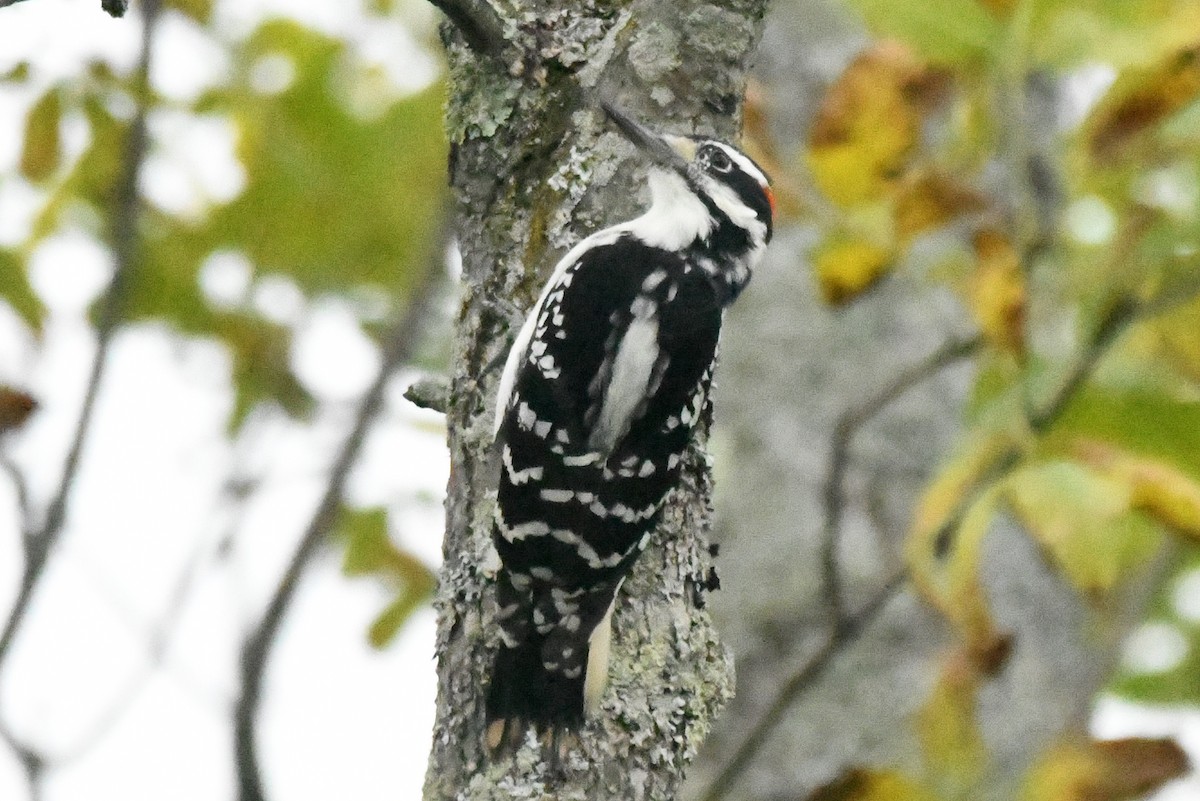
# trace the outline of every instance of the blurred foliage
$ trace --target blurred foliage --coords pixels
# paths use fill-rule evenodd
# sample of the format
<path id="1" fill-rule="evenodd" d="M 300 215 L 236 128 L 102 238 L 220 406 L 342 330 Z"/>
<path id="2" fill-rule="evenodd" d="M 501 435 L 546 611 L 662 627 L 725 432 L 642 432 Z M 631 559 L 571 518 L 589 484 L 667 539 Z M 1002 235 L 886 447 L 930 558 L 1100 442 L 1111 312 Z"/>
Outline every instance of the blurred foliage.
<path id="1" fill-rule="evenodd" d="M 285 20 L 268 20 L 242 41 L 224 42 L 233 65 L 229 79 L 186 104 L 152 95 L 143 100 L 153 133 L 155 121 L 178 117 L 233 129 L 244 186 L 227 202 L 207 200 L 199 211 L 169 211 L 143 199 L 140 248 L 123 304 L 128 320 L 163 320 L 183 333 L 215 338 L 227 346 L 233 357 L 236 400 L 230 426 L 238 427 L 254 404 L 271 400 L 297 416 L 306 413 L 312 402 L 289 368 L 292 325 L 268 318 L 247 302 L 230 306 L 211 303 L 202 290 L 201 270 L 213 254 L 233 255 L 250 261 L 253 283 L 262 278 L 282 279 L 308 298 L 334 293 L 350 298 L 373 293 L 399 304 L 440 249 L 439 229 L 445 203 L 446 146 L 441 121 L 444 90 L 439 83 L 413 95 L 396 96 L 373 65 L 359 63 L 352 44 Z M 20 164 L 21 177 L 46 192 L 28 238 L 15 248 L 0 250 L 0 295 L 37 330 L 44 312 L 27 284 L 28 257 L 47 236 L 78 227 L 107 242 L 136 90 L 130 80 L 98 61 L 76 78 L 47 87 L 27 114 Z M 66 124 L 86 123 L 88 141 L 81 154 L 66 164 L 61 133 Z M 199 24 L 207 23 L 213 9 L 210 0 L 178 0 L 170 5 Z M 35 82 L 37 73 L 26 67 L 4 76 L 10 82 Z M 173 143 L 153 139 L 148 156 L 168 157 Z M 368 332 L 379 334 L 377 320 L 367 320 Z M 278 87 L 261 77 L 274 69 Z"/>
<path id="2" fill-rule="evenodd" d="M 0 434 L 20 428 L 37 408 L 38 404 L 34 397 L 26 392 L 0 383 Z"/>
<path id="3" fill-rule="evenodd" d="M 827 304 L 849 305 L 900 270 L 955 292 L 984 343 L 965 410 L 963 441 L 930 482 L 915 511 L 905 553 L 914 584 L 960 635 L 914 724 L 926 760 L 923 776 L 857 772 L 817 794 L 816 798 L 966 798 L 987 773 L 989 755 L 974 712 L 981 679 L 1002 668 L 1013 642 L 994 620 L 981 577 L 984 542 L 997 514 L 1017 519 L 1052 568 L 1088 603 L 1100 625 L 1114 613 L 1109 601 L 1127 579 L 1143 576 L 1167 543 L 1195 546 L 1200 532 L 1200 5 L 1186 0 L 938 0 L 920 3 L 848 0 L 876 36 L 828 86 L 799 153 L 782 153 L 759 120 L 771 99 L 751 94 L 747 128 L 754 149 L 786 190 L 809 183 L 818 191 L 780 209 L 786 216 L 816 223 L 820 237 L 811 255 L 816 286 Z M 1134 798 L 1186 769 L 1179 747 L 1160 741 L 1087 742 L 1083 739 L 1060 746 L 1028 774 L 1026 800 Z M 1190 636 L 1186 659 L 1163 675 L 1121 676 L 1115 686 L 1138 697 L 1174 702 L 1200 700 L 1200 626 L 1180 619 L 1164 600 L 1156 611 Z"/>
<path id="4" fill-rule="evenodd" d="M 214 0 L 166 0 L 167 15 L 223 51 L 229 69 L 194 99 L 182 100 L 142 88 L 135 74 L 120 73 L 102 59 L 86 64 L 75 76 L 51 82 L 34 63 L 20 63 L 0 76 L 0 84 L 32 95 L 25 119 L 8 122 L 23 129 L 17 169 L 0 180 L 28 186 L 38 203 L 27 236 L 11 247 L 0 247 L 0 296 L 39 336 L 47 313 L 30 282 L 31 258 L 43 242 L 63 232 L 84 233 L 112 249 L 114 229 L 122 212 L 116 191 L 131 155 L 128 143 L 134 119 L 144 112 L 150 136 L 140 160 L 142 195 L 135 210 L 138 248 L 120 291 L 120 322 L 155 321 L 184 336 L 216 340 L 230 353 L 235 401 L 229 420 L 230 436 L 238 434 L 250 411 L 265 402 L 302 421 L 315 404 L 292 369 L 293 341 L 310 302 L 332 296 L 359 312 L 357 323 L 375 339 L 429 269 L 441 269 L 447 150 L 442 121 L 444 87 L 440 80 L 417 92 L 403 90 L 353 42 L 282 19 L 269 19 L 238 39 L 212 25 Z M 388 542 L 383 511 L 343 515 L 347 574 L 379 576 L 396 596 L 369 631 L 372 642 L 383 646 L 432 591 L 433 573 L 416 558 Z M 229 132 L 233 145 L 230 189 L 213 191 L 203 175 L 223 147 L 220 137 L 187 139 L 194 132 Z M 32 397 L 0 386 L 0 433 L 19 426 L 34 408 Z M 189 181 L 194 200 L 179 207 L 159 201 L 153 187 L 165 165 Z M 234 264 L 234 293 L 206 292 L 207 272 L 217 263 Z M 282 288 L 292 306 L 281 311 L 270 309 L 269 288 Z M 370 11 L 381 18 L 400 12 L 394 2 L 374 2 Z"/>
<path id="5" fill-rule="evenodd" d="M 378 648 L 386 646 L 395 636 L 414 611 L 430 599 L 436 586 L 436 575 L 418 559 L 393 543 L 388 534 L 386 510 L 380 509 L 362 511 L 343 509 L 338 527 L 339 535 L 345 546 L 343 572 L 350 577 L 372 576 L 382 581 L 395 596 L 370 626 L 368 636 L 372 645 Z"/>
<path id="6" fill-rule="evenodd" d="M 1021 801 L 1119 801 L 1138 798 L 1169 780 L 1184 775 L 1189 769 L 1187 757 L 1180 746 L 1171 740 L 1146 738 L 1128 738 L 1103 742 L 1076 742 L 1064 743 L 1051 750 L 1031 772 L 1021 794 Z"/>

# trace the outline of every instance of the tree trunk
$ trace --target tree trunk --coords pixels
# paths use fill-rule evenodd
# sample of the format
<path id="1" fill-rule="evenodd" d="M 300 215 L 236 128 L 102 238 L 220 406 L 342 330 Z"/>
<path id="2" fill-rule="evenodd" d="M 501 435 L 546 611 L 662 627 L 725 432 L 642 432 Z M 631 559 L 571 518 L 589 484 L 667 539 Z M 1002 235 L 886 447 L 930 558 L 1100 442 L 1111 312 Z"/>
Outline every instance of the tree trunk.
<path id="1" fill-rule="evenodd" d="M 637 214 L 643 173 L 630 147 L 604 123 L 594 99 L 609 96 L 652 127 L 733 137 L 740 108 L 747 59 L 758 39 L 766 0 L 737 0 L 716 5 L 703 2 L 563 2 L 516 0 L 506 3 L 496 26 L 506 41 L 486 48 L 488 25 L 472 26 L 451 14 L 459 28 L 445 30 L 450 72 L 447 126 L 452 145 L 451 180 L 458 204 L 463 293 L 455 331 L 454 364 L 447 415 L 452 468 L 448 491 L 445 560 L 438 597 L 438 707 L 425 799 L 674 799 L 692 757 L 731 692 L 732 664 L 703 608 L 697 582 L 709 569 L 706 534 L 710 524 L 712 481 L 701 444 L 692 449 L 680 488 L 667 503 L 658 532 L 617 598 L 610 683 L 599 714 L 585 729 L 580 755 L 552 772 L 536 747 L 523 747 L 514 759 L 486 760 L 482 745 L 484 686 L 494 644 L 490 582 L 497 560 L 489 539 L 497 473 L 491 452 L 493 400 L 502 360 L 519 324 L 519 311 L 529 308 L 557 259 L 587 233 Z"/>

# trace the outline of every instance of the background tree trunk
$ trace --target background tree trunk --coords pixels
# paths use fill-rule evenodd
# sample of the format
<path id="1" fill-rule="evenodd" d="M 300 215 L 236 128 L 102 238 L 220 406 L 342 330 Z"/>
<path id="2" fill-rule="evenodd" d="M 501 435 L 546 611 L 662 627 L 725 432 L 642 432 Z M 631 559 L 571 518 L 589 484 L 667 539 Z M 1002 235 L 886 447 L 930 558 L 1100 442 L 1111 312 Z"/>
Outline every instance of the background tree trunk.
<path id="1" fill-rule="evenodd" d="M 680 489 L 668 504 L 658 533 L 621 592 L 614 620 L 614 661 L 602 712 L 583 737 L 586 763 L 567 763 L 564 778 L 549 778 L 537 748 L 523 748 L 514 761 L 486 762 L 482 750 L 484 682 L 491 654 L 490 575 L 497 561 L 489 539 L 497 473 L 490 459 L 493 396 L 503 357 L 520 321 L 518 311 L 529 308 L 553 265 L 569 246 L 595 229 L 631 217 L 639 208 L 643 170 L 628 145 L 604 123 L 594 101 L 597 94 L 613 98 L 654 127 L 734 138 L 748 59 L 758 40 L 766 0 L 726 2 L 540 2 L 503 3 L 498 24 L 463 25 L 445 31 L 450 73 L 447 125 L 452 146 L 451 181 L 458 203 L 463 292 L 456 328 L 448 418 L 452 471 L 448 491 L 445 560 L 438 597 L 439 701 L 432 754 L 426 780 L 425 799 L 593 798 L 672 799 L 714 716 L 731 694 L 731 665 L 706 612 L 697 607 L 695 580 L 706 572 L 711 481 L 704 451 L 694 448 Z M 457 10 L 471 17 L 471 3 L 453 3 Z"/>

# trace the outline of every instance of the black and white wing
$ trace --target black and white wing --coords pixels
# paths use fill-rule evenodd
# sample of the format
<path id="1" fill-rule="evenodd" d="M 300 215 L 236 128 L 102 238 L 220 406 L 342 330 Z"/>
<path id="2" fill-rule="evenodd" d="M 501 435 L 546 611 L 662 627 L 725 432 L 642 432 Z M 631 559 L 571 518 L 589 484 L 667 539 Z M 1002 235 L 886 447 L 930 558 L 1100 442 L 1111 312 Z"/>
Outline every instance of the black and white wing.
<path id="1" fill-rule="evenodd" d="M 609 609 L 617 589 L 654 529 L 666 492 L 677 483 L 680 460 L 706 399 L 720 331 L 723 302 L 710 277 L 672 251 L 651 247 L 629 233 L 609 232 L 607 241 L 592 241 L 561 263 L 515 343 L 502 384 L 496 433 L 502 466 L 495 519 L 495 544 L 503 562 L 498 593 L 502 646 L 493 675 L 488 707 L 489 721 L 517 719 L 556 727 L 578 721 L 583 715 L 583 682 L 589 669 L 590 637 Z"/>

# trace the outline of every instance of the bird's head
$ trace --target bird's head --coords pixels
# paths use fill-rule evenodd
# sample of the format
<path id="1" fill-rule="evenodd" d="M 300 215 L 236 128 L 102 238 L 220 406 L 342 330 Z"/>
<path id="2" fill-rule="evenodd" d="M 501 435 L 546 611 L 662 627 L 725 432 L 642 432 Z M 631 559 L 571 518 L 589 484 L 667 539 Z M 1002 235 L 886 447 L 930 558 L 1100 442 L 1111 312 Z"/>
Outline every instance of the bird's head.
<path id="1" fill-rule="evenodd" d="M 608 101 L 602 101 L 601 106 L 609 118 L 629 141 L 650 158 L 659 169 L 682 178 L 688 191 L 701 202 L 712 219 L 710 231 L 719 235 L 722 231 L 744 233 L 746 251 L 759 251 L 771 239 L 774 210 L 774 197 L 766 174 L 750 157 L 727 143 L 708 138 L 658 133 L 638 123 Z"/>

